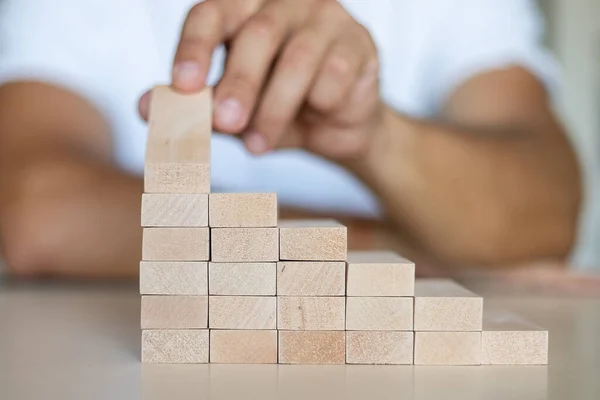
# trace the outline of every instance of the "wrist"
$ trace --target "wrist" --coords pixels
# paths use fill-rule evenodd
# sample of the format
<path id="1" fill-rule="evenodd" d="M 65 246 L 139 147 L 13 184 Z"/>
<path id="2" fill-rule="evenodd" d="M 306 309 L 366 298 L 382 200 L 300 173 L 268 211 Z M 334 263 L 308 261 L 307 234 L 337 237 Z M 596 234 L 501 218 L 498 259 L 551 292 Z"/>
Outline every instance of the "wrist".
<path id="1" fill-rule="evenodd" d="M 415 148 L 416 124 L 411 120 L 397 113 L 385 104 L 381 109 L 378 121 L 374 126 L 371 135 L 361 156 L 351 161 L 347 167 L 352 172 L 377 191 L 384 189 L 380 186 L 387 186 L 386 182 L 392 181 L 398 183 L 402 181 L 404 176 L 411 173 Z"/>

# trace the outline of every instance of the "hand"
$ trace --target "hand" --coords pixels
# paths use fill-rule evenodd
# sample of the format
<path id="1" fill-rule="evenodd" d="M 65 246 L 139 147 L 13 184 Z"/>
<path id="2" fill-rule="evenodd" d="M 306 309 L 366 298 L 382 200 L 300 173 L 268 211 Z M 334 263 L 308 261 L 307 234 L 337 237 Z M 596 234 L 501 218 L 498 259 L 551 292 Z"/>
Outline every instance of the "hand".
<path id="1" fill-rule="evenodd" d="M 204 88 L 213 52 L 218 45 L 225 43 L 228 47 L 228 56 L 223 76 L 215 89 L 215 112 L 213 126 L 220 132 L 241 135 L 248 149 L 257 155 L 280 147 L 301 147 L 335 161 L 343 161 L 362 157 L 380 128 L 383 108 L 379 95 L 379 66 L 376 48 L 367 30 L 353 19 L 336 0 L 207 0 L 192 8 L 186 18 L 175 57 L 172 78 L 174 88 L 184 92 L 195 92 Z M 149 98 L 145 94 L 140 101 L 140 111 L 143 116 L 147 114 Z"/>

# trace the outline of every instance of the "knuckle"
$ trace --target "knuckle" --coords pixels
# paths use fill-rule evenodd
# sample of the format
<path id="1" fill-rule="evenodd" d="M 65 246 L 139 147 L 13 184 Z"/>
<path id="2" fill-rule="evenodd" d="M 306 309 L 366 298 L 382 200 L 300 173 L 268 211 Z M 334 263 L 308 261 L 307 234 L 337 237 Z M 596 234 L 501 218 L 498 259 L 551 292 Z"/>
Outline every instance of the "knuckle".
<path id="1" fill-rule="evenodd" d="M 332 0 L 322 0 L 317 3 L 318 5 L 318 11 L 325 19 L 338 20 L 346 20 L 351 17 L 349 15 L 345 10 L 344 7 L 336 1 Z"/>
<path id="2" fill-rule="evenodd" d="M 354 57 L 348 55 L 344 56 L 344 55 L 337 54 L 330 57 L 326 63 L 324 67 L 325 72 L 329 79 L 333 79 L 337 81 L 345 81 L 348 77 L 350 73 L 352 64 L 356 61 L 351 59 Z"/>
<path id="3" fill-rule="evenodd" d="M 251 34 L 267 38 L 270 38 L 278 32 L 279 28 L 279 24 L 277 19 L 270 15 L 266 13 L 261 13 L 252 18 L 247 24 L 246 29 Z"/>
<path id="4" fill-rule="evenodd" d="M 208 0 L 203 2 L 196 4 L 192 7 L 188 13 L 187 18 L 188 21 L 195 21 L 201 19 L 211 19 L 219 17 L 220 11 L 218 5 L 213 1 Z"/>
<path id="5" fill-rule="evenodd" d="M 291 42 L 282 56 L 281 61 L 282 67 L 286 68 L 297 69 L 305 68 L 308 65 L 317 57 L 317 53 L 315 47 L 313 38 L 306 35 L 302 36 Z"/>
<path id="6" fill-rule="evenodd" d="M 341 99 L 334 91 L 330 91 L 326 93 L 320 90 L 317 90 L 311 94 L 309 101 L 314 108 L 321 111 L 327 112 L 331 111 L 336 108 Z"/>

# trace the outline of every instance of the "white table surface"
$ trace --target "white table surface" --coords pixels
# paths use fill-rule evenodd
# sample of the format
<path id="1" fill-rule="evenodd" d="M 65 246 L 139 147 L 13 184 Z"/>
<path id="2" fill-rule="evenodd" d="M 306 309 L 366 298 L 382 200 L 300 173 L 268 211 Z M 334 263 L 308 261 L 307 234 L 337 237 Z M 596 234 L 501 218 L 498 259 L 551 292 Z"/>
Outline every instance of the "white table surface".
<path id="1" fill-rule="evenodd" d="M 485 304 L 502 306 L 521 313 L 550 330 L 550 366 L 519 367 L 314 366 L 173 365 L 144 365 L 140 363 L 139 295 L 134 286 L 116 286 L 61 284 L 4 284 L 0 283 L 0 400 L 53 399 L 167 399 L 171 400 L 190 399 L 412 399 L 556 399 L 567 400 L 600 399 L 600 298 L 498 296 L 486 299 Z"/>

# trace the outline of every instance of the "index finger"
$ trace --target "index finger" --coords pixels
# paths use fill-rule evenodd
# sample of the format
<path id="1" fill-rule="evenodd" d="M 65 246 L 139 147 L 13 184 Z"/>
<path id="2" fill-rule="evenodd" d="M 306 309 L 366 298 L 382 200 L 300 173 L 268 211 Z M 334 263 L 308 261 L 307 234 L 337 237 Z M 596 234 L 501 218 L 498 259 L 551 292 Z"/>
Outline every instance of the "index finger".
<path id="1" fill-rule="evenodd" d="M 199 91 L 204 88 L 210 67 L 212 55 L 216 47 L 225 41 L 225 17 L 222 6 L 213 1 L 206 1 L 192 7 L 188 14 L 184 23 L 175 56 L 172 73 L 172 84 L 174 88 L 184 92 L 192 92 Z"/>
<path id="2" fill-rule="evenodd" d="M 172 74 L 172 83 L 174 88 L 184 92 L 194 92 L 204 89 L 211 64 L 211 59 L 216 47 L 224 42 L 249 18 L 261 7 L 265 0 L 205 0 L 204 2 L 197 4 L 190 9 L 183 26 L 175 56 Z"/>

